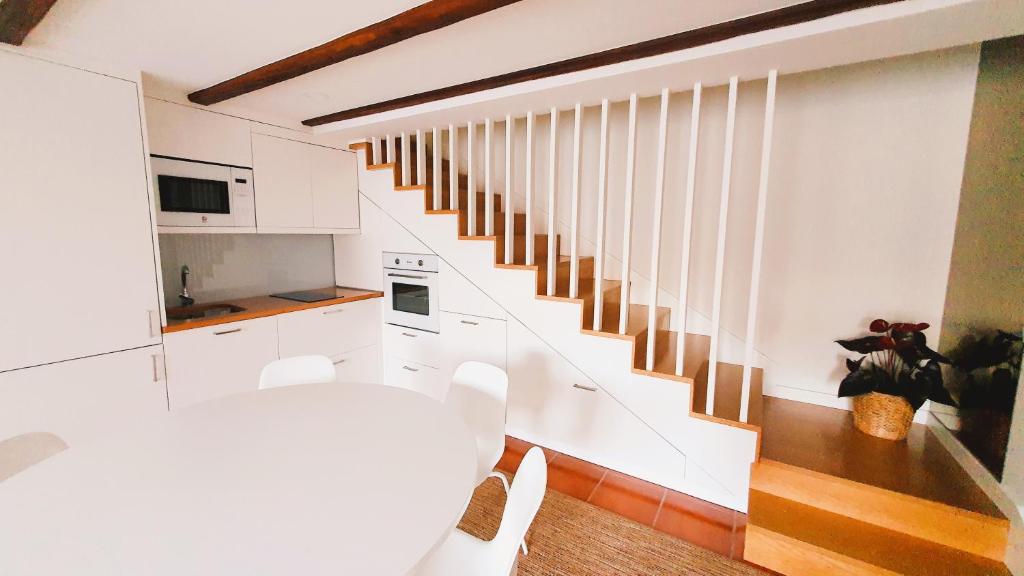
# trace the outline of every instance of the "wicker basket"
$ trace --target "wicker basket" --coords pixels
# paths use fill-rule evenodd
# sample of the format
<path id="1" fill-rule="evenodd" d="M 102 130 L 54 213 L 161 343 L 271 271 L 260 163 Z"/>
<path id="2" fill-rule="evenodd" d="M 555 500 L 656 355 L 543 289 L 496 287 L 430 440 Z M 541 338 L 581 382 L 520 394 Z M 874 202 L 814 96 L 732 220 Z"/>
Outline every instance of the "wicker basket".
<path id="1" fill-rule="evenodd" d="M 889 440 L 902 440 L 906 438 L 913 420 L 914 411 L 905 398 L 874 392 L 853 397 L 853 412 L 855 426 L 864 433 Z"/>

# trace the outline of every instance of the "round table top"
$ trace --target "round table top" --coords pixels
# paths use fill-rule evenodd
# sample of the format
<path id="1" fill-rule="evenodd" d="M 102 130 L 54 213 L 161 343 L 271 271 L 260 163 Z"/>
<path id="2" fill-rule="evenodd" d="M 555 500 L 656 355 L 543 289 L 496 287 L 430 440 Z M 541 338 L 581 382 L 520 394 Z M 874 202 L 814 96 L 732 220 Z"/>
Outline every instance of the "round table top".
<path id="1" fill-rule="evenodd" d="M 138 430 L 134 429 L 66 450 L 0 484 L 0 573 L 10 576 L 25 574 L 167 575 L 202 574 L 402 575 L 411 569 L 454 528 L 475 487 L 476 453 L 474 438 L 458 416 L 430 398 L 402 389 L 376 385 L 330 384 L 287 387 L 235 395 L 171 413 Z"/>

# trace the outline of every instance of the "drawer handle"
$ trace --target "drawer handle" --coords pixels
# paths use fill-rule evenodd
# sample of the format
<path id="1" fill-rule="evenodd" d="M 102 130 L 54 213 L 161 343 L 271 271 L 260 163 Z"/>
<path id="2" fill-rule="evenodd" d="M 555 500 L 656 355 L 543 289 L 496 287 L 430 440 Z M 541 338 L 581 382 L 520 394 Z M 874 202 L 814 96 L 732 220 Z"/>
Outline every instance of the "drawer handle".
<path id="1" fill-rule="evenodd" d="M 404 336 L 412 338 L 415 338 L 419 336 L 417 335 L 405 332 L 400 333 Z"/>
<path id="2" fill-rule="evenodd" d="M 214 335 L 218 336 L 241 332 L 243 330 L 240 328 L 236 328 L 234 329 L 216 332 L 214 332 Z"/>
<path id="3" fill-rule="evenodd" d="M 347 361 L 347 359 L 339 359 L 341 360 L 334 361 L 333 364 L 336 365 L 341 364 Z"/>
<path id="4" fill-rule="evenodd" d="M 574 383 L 573 386 L 575 388 L 591 392 L 596 392 L 598 388 L 594 387 L 590 387 Z"/>
<path id="5" fill-rule="evenodd" d="M 471 325 L 474 326 L 478 326 L 479 322 L 472 321 L 466 320 L 459 321 L 463 324 Z"/>
<path id="6" fill-rule="evenodd" d="M 403 369 L 413 372 L 418 372 L 419 370 L 420 369 L 409 367 L 411 366 L 403 365 Z"/>
<path id="7" fill-rule="evenodd" d="M 322 312 L 323 315 L 329 315 L 334 314 L 341 313 L 345 311 L 344 309 L 336 309 L 334 310 L 330 310 Z"/>

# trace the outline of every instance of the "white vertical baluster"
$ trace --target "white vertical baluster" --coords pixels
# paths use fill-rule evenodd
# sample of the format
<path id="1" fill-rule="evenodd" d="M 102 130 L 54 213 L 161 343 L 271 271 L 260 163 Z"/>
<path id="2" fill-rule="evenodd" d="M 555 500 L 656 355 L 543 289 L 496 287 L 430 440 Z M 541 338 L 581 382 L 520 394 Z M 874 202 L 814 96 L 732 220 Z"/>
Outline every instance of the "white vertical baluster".
<path id="1" fill-rule="evenodd" d="M 467 236 L 475 236 L 477 232 L 476 221 L 476 184 L 474 159 L 475 137 L 475 124 L 471 121 L 467 123 L 467 163 L 468 181 L 467 204 Z"/>
<path id="2" fill-rule="evenodd" d="M 403 132 L 401 134 L 401 185 L 406 186 L 410 185 L 411 178 L 409 156 L 410 158 L 410 148 L 407 133 Z"/>
<path id="3" fill-rule="evenodd" d="M 734 76 L 730 78 L 723 167 L 715 266 L 711 333 L 705 413 L 713 416 L 717 371 L 717 361 L 720 336 L 721 309 L 727 222 L 730 190 L 736 102 L 738 87 L 738 77 Z"/>
<path id="4" fill-rule="evenodd" d="M 485 156 L 484 161 L 485 195 L 484 236 L 494 236 L 494 201 L 493 178 L 493 121 L 490 117 L 485 120 L 484 151 Z"/>
<path id="5" fill-rule="evenodd" d="M 505 120 L 505 186 L 504 199 L 505 221 L 505 264 L 512 264 L 514 259 L 514 238 L 515 234 L 514 223 L 513 188 L 513 155 L 514 133 L 514 121 L 510 113 Z"/>
<path id="6" fill-rule="evenodd" d="M 392 163 L 396 161 L 395 145 L 395 141 L 391 134 L 385 135 L 386 143 L 386 154 L 385 163 Z"/>
<path id="7" fill-rule="evenodd" d="M 702 85 L 699 81 L 694 84 L 691 118 L 683 222 L 683 243 L 681 260 L 679 314 L 678 319 L 678 331 L 675 374 L 682 377 L 684 368 L 686 329 L 688 306 L 688 281 L 690 261 L 693 211 L 695 192 L 695 181 Z"/>
<path id="8" fill-rule="evenodd" d="M 661 109 L 660 113 L 655 190 L 652 235 L 650 282 L 648 302 L 648 326 L 646 364 L 646 368 L 649 372 L 654 369 L 657 313 L 657 303 L 661 233 L 662 209 L 665 181 L 669 103 L 669 91 L 666 87 L 661 93 Z"/>
<path id="9" fill-rule="evenodd" d="M 435 210 L 440 210 L 442 207 L 443 185 L 441 162 L 441 151 L 442 145 L 441 130 L 435 125 L 432 132 L 432 164 L 433 180 L 432 189 L 433 205 Z"/>
<path id="10" fill-rule="evenodd" d="M 608 157 L 609 121 L 609 99 L 603 99 L 601 109 L 601 124 L 599 161 L 596 236 L 594 275 L 595 280 L 594 305 L 594 318 L 593 327 L 594 331 L 600 331 L 602 327 L 603 291 L 603 275 L 606 216 Z"/>
<path id="11" fill-rule="evenodd" d="M 526 237 L 525 262 L 528 266 L 534 264 L 535 241 L 533 223 L 533 198 L 534 172 L 533 168 L 534 152 L 534 113 L 530 110 L 527 114 L 526 125 L 525 176 L 525 206 L 526 218 L 525 229 Z"/>
<path id="12" fill-rule="evenodd" d="M 573 153 L 570 228 L 570 264 L 569 297 L 575 299 L 578 295 L 579 258 L 578 249 L 579 234 L 578 230 L 579 222 L 580 186 L 582 143 L 582 105 L 578 101 L 575 106 L 574 114 Z"/>
<path id="13" fill-rule="evenodd" d="M 449 124 L 449 179 L 450 209 L 455 210 L 459 210 L 459 204 L 458 153 L 458 132 L 455 124 Z"/>
<path id="14" fill-rule="evenodd" d="M 769 71 L 762 142 L 762 149 L 752 263 L 751 282 L 748 304 L 743 373 L 740 409 L 740 422 L 747 422 L 749 409 L 751 378 L 753 362 L 759 290 L 768 189 L 768 180 L 773 132 L 777 69 Z"/>
<path id="15" fill-rule="evenodd" d="M 633 201 L 635 182 L 637 116 L 638 99 L 636 93 L 630 95 L 629 106 L 626 165 L 626 177 L 624 199 L 623 238 L 620 297 L 620 309 L 619 330 L 620 334 L 626 334 L 627 330 L 630 295 L 631 251 L 631 236 Z"/>
<path id="16" fill-rule="evenodd" d="M 546 293 L 552 297 L 556 291 L 558 255 L 556 239 L 557 235 L 557 220 L 556 216 L 557 198 L 557 163 L 558 159 L 557 146 L 558 110 L 553 107 L 550 113 L 548 201 L 547 252 L 547 282 Z"/>
<path id="17" fill-rule="evenodd" d="M 426 185 L 425 168 L 425 143 L 422 130 L 416 130 L 416 180 L 415 184 L 420 185 Z"/>
<path id="18" fill-rule="evenodd" d="M 378 137 L 371 137 L 371 163 L 375 165 L 380 163 L 381 153 L 381 143 Z"/>

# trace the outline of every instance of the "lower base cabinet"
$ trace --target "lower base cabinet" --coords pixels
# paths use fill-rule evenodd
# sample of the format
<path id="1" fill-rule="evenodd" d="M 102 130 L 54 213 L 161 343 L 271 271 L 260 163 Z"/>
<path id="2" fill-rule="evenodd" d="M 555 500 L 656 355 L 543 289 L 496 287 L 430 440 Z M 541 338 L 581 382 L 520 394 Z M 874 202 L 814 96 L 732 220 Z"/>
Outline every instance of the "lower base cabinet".
<path id="1" fill-rule="evenodd" d="M 240 392 L 257 390 L 260 372 L 267 364 L 278 359 L 278 336 L 276 318 L 267 317 L 169 333 L 164 339 L 169 407 L 174 409 Z"/>
<path id="2" fill-rule="evenodd" d="M 441 371 L 436 368 L 390 355 L 385 358 L 385 366 L 383 384 L 415 391 L 443 402 L 447 394 L 449 382 L 441 377 Z"/>
<path id="3" fill-rule="evenodd" d="M 381 351 L 379 345 L 373 345 L 342 354 L 332 359 L 335 366 L 337 377 L 337 382 L 344 383 L 377 384 L 381 382 Z"/>
<path id="4" fill-rule="evenodd" d="M 167 414 L 167 399 L 162 367 L 162 347 L 158 345 L 0 373 L 0 440 L 28 432 L 48 432 L 58 435 L 70 446 L 103 434 L 117 434 L 132 430 L 134 422 L 142 422 Z"/>

